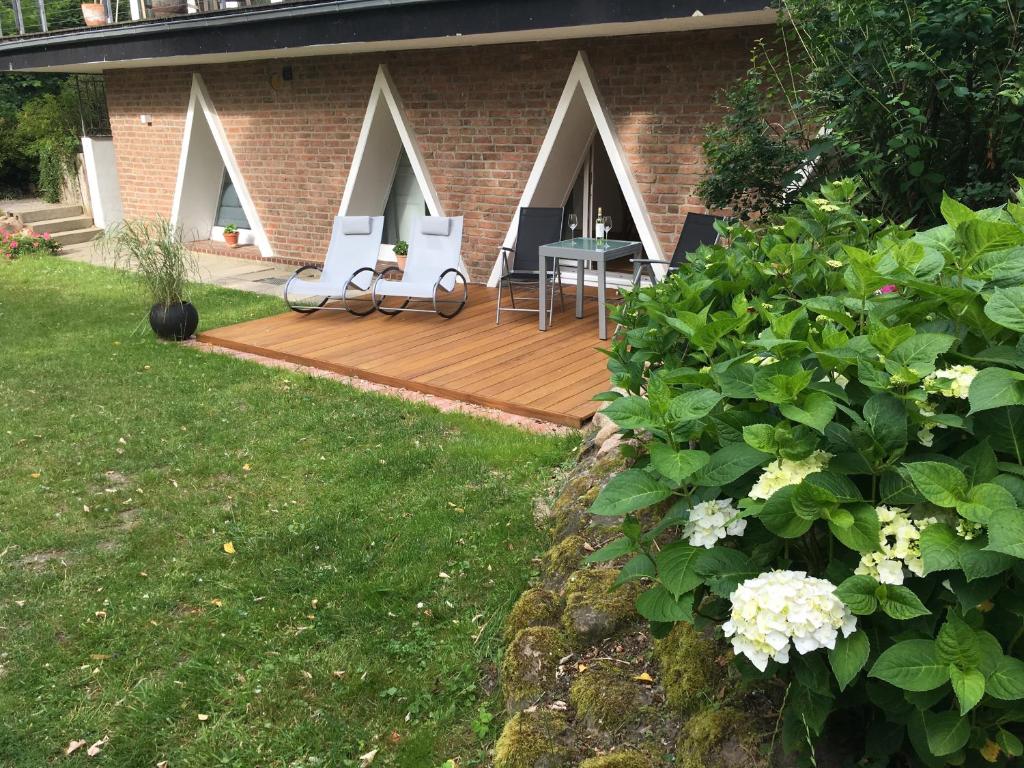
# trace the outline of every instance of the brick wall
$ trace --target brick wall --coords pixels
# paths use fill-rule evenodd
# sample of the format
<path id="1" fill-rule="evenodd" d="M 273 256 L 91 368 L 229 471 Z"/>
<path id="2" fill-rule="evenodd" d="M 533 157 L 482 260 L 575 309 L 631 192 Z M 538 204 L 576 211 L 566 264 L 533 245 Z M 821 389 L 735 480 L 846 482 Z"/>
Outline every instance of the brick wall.
<path id="1" fill-rule="evenodd" d="M 108 71 L 108 99 L 126 215 L 170 215 L 192 72 L 202 73 L 278 260 L 294 263 L 321 261 L 352 158 L 377 66 L 386 62 L 403 101 L 446 213 L 466 216 L 463 256 L 475 280 L 485 280 L 515 209 L 578 49 L 585 49 L 665 251 L 673 250 L 686 211 L 703 209 L 693 190 L 701 175 L 700 145 L 705 124 L 717 116 L 713 94 L 746 71 L 752 42 L 767 32 L 764 28 L 719 30 L 620 38 L 295 59 L 182 68 Z M 274 78 L 284 64 L 292 64 L 294 79 L 287 83 Z M 153 115 L 153 125 L 141 125 L 139 114 Z"/>

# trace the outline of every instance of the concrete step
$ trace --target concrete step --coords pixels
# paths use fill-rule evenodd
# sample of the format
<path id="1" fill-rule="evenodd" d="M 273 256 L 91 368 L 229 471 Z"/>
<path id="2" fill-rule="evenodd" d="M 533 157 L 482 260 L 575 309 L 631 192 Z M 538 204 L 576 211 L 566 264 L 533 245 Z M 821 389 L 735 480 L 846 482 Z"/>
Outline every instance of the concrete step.
<path id="1" fill-rule="evenodd" d="M 54 234 L 74 230 L 86 229 L 93 225 L 93 220 L 88 216 L 82 215 L 65 218 L 57 218 L 38 221 L 31 224 L 32 229 L 37 233 L 47 233 Z"/>
<path id="2" fill-rule="evenodd" d="M 83 208 L 78 205 L 69 205 L 65 206 L 55 206 L 23 211 L 19 211 L 19 216 L 26 225 L 34 224 L 38 222 L 74 217 L 83 215 Z"/>
<path id="3" fill-rule="evenodd" d="M 88 242 L 97 238 L 103 231 L 95 226 L 81 229 L 72 230 L 56 233 L 54 237 L 61 245 L 65 246 Z"/>

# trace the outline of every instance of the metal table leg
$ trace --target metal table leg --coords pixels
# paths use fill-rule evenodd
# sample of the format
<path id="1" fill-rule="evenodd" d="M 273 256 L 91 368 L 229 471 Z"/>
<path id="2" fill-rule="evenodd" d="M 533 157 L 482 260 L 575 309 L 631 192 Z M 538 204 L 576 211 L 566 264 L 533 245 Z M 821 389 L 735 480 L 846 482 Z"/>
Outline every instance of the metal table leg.
<path id="1" fill-rule="evenodd" d="M 544 255 L 539 255 L 539 274 L 538 278 L 539 296 L 539 303 L 538 326 L 540 331 L 547 331 L 546 292 L 546 264 L 547 260 Z"/>
<path id="2" fill-rule="evenodd" d="M 585 273 L 587 261 L 579 260 L 577 264 L 576 289 L 576 318 L 583 318 L 584 314 L 584 293 Z"/>
<path id="3" fill-rule="evenodd" d="M 599 337 L 602 341 L 607 339 L 606 296 L 606 259 L 598 259 L 598 300 L 599 322 Z"/>

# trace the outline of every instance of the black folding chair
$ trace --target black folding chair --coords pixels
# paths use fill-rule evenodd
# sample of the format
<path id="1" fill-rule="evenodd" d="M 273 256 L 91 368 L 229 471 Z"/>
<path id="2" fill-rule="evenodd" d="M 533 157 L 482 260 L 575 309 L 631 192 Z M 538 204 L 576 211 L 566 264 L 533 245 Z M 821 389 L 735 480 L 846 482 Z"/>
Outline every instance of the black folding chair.
<path id="1" fill-rule="evenodd" d="M 525 288 L 529 286 L 537 287 L 539 279 L 539 246 L 560 241 L 562 237 L 563 208 L 523 207 L 520 211 L 515 248 L 501 247 L 501 254 L 503 272 L 499 280 L 496 324 L 500 323 L 503 287 L 507 286 L 511 303 L 504 311 L 529 312 L 539 312 L 539 308 L 516 307 L 515 286 Z M 561 305 L 564 310 L 564 299 L 560 271 L 556 262 L 546 273 L 551 286 L 551 296 L 549 302 L 549 321 L 553 311 L 554 290 L 557 283 Z"/>
<path id="2" fill-rule="evenodd" d="M 668 273 L 676 270 L 686 259 L 687 255 L 694 252 L 702 245 L 713 245 L 719 240 L 719 234 L 714 227 L 714 223 L 723 219 L 718 216 L 689 212 L 686 217 L 676 248 L 670 261 L 644 258 L 630 260 L 634 268 L 633 279 L 634 285 L 639 285 L 644 274 L 648 275 L 653 285 L 659 280 L 652 265 L 663 264 L 668 266 Z"/>

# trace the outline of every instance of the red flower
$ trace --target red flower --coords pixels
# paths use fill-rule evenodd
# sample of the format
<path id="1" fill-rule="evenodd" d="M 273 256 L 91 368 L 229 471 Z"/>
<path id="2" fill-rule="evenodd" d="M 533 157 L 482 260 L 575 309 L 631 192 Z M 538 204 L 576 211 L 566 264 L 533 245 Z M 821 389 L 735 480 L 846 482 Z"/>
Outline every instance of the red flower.
<path id="1" fill-rule="evenodd" d="M 897 286 L 893 284 L 889 284 L 881 287 L 876 293 L 879 295 L 885 295 L 899 292 Z"/>

